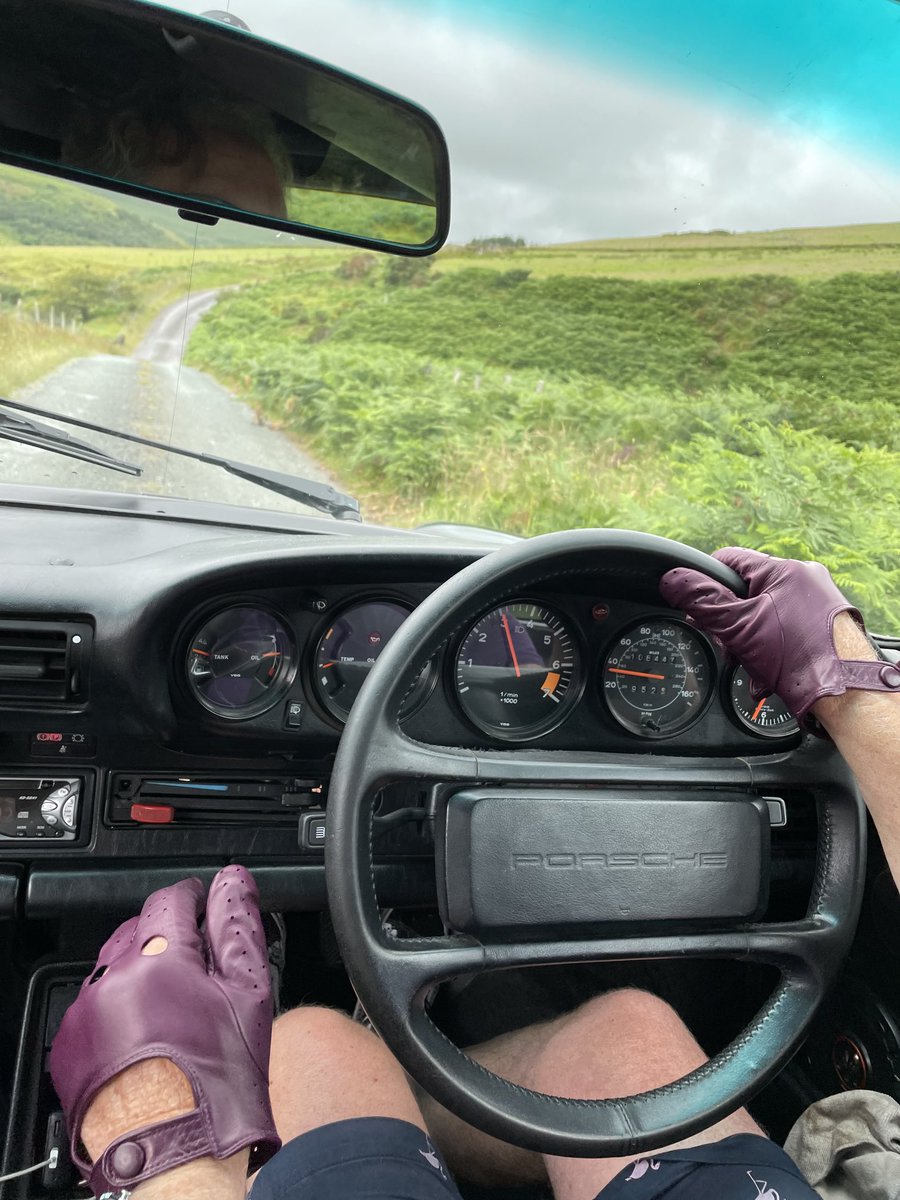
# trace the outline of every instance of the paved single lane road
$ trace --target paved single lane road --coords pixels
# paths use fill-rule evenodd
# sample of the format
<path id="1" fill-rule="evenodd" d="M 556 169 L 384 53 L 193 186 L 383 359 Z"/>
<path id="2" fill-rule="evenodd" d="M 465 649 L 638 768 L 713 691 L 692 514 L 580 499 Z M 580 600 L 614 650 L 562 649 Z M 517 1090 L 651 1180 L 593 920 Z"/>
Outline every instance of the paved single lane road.
<path id="1" fill-rule="evenodd" d="M 195 292 L 168 307 L 156 317 L 132 357 L 99 355 L 72 360 L 17 394 L 25 402 L 165 442 L 328 483 L 341 489 L 340 483 L 284 434 L 260 424 L 251 408 L 202 371 L 179 365 L 182 346 L 203 314 L 215 306 L 218 291 Z M 213 467 L 102 435 L 64 426 L 73 436 L 144 469 L 141 477 L 135 477 L 0 439 L 0 477 L 3 481 L 118 491 L 133 491 L 298 512 L 307 511 L 297 503 Z"/>

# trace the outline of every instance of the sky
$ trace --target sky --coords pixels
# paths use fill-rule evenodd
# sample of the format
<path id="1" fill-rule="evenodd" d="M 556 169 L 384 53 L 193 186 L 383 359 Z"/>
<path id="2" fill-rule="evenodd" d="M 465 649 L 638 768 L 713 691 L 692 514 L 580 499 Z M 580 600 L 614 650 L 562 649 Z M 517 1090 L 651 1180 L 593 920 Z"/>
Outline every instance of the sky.
<path id="1" fill-rule="evenodd" d="M 258 34 L 327 60 L 417 100 L 438 118 L 450 147 L 453 207 L 451 241 L 505 234 L 540 243 L 715 229 L 748 230 L 900 220 L 900 5 L 890 0 L 653 0 L 229 0 L 172 0 L 171 6 L 195 13 L 226 5 Z"/>

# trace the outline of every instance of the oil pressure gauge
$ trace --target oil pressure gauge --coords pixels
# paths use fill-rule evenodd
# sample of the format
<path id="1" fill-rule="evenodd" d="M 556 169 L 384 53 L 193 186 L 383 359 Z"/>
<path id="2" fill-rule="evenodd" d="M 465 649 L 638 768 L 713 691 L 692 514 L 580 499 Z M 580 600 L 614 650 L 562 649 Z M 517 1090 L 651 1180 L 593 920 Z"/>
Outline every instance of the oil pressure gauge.
<path id="1" fill-rule="evenodd" d="M 799 732 L 799 725 L 782 700 L 775 693 L 757 700 L 752 697 L 749 675 L 742 667 L 736 667 L 730 682 L 730 696 L 733 713 L 740 724 L 760 737 L 771 738 L 789 737 Z"/>

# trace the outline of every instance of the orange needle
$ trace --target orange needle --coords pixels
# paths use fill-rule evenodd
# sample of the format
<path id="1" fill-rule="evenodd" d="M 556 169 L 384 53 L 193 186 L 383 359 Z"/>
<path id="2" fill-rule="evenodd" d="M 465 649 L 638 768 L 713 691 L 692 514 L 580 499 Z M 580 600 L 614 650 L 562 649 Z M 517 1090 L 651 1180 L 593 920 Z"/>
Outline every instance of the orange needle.
<path id="1" fill-rule="evenodd" d="M 759 702 L 751 717 L 751 721 L 756 721 L 756 720 L 765 704 L 768 698 L 767 696 L 764 696 Z"/>
<path id="2" fill-rule="evenodd" d="M 656 674 L 617 668 L 610 668 L 610 673 L 614 673 L 645 678 L 664 680 L 667 676 L 660 674 Z"/>
<path id="3" fill-rule="evenodd" d="M 268 652 L 262 655 L 260 659 L 263 659 L 280 656 L 280 652 L 272 651 L 274 652 Z"/>
<path id="4" fill-rule="evenodd" d="M 515 670 L 516 677 L 520 677 L 521 673 L 510 631 L 507 615 L 505 613 L 501 615 L 501 621 L 503 625 Z"/>
<path id="5" fill-rule="evenodd" d="M 196 654 L 205 656 L 209 656 L 209 652 L 206 652 L 192 647 L 192 652 Z"/>

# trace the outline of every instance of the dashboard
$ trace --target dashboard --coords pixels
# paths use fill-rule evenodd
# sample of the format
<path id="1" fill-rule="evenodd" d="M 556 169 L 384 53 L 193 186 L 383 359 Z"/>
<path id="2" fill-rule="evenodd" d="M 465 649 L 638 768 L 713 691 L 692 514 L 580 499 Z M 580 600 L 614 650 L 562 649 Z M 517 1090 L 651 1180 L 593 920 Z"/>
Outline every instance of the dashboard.
<path id="1" fill-rule="evenodd" d="M 0 595 L 0 910 L 50 917 L 80 906 L 120 910 L 188 871 L 207 879 L 224 862 L 251 864 L 267 906 L 321 911 L 326 905 L 323 854 L 330 773 L 347 716 L 376 660 L 410 613 L 441 584 L 496 547 L 496 539 L 402 531 L 310 518 L 299 529 L 286 526 L 284 516 L 131 497 L 129 511 L 92 510 L 82 492 L 78 508 L 43 494 L 17 506 L 0 497 L 0 531 L 6 557 Z M 829 746 L 803 734 L 778 703 L 753 701 L 749 680 L 725 661 L 719 648 L 626 572 L 584 569 L 497 598 L 454 633 L 418 675 L 403 705 L 403 730 L 418 742 L 516 756 L 542 751 L 606 753 L 625 779 L 670 783 L 775 780 L 766 795 L 795 794 L 788 835 L 807 849 L 815 833 L 814 803 L 805 781 L 832 777 L 837 757 Z M 434 903 L 434 840 L 428 823 L 401 824 L 396 815 L 433 802 L 411 783 L 393 786 L 377 799 L 375 852 L 379 889 L 386 903 Z"/>
<path id="2" fill-rule="evenodd" d="M 533 743 L 561 748 L 635 750 L 663 746 L 672 751 L 797 743 L 798 725 L 777 697 L 754 701 L 746 672 L 729 666 L 705 636 L 664 605 L 633 601 L 587 580 L 567 591 L 514 596 L 488 609 L 458 634 L 421 672 L 403 704 L 402 720 L 421 740 L 464 745 L 507 746 Z M 186 619 L 177 636 L 171 666 L 172 689 L 187 719 L 217 732 L 227 721 L 232 740 L 285 730 L 319 741 L 340 733 L 369 671 L 410 612 L 438 584 L 433 581 L 378 588 L 361 562 L 358 582 L 299 594 L 288 587 L 214 595 Z"/>

